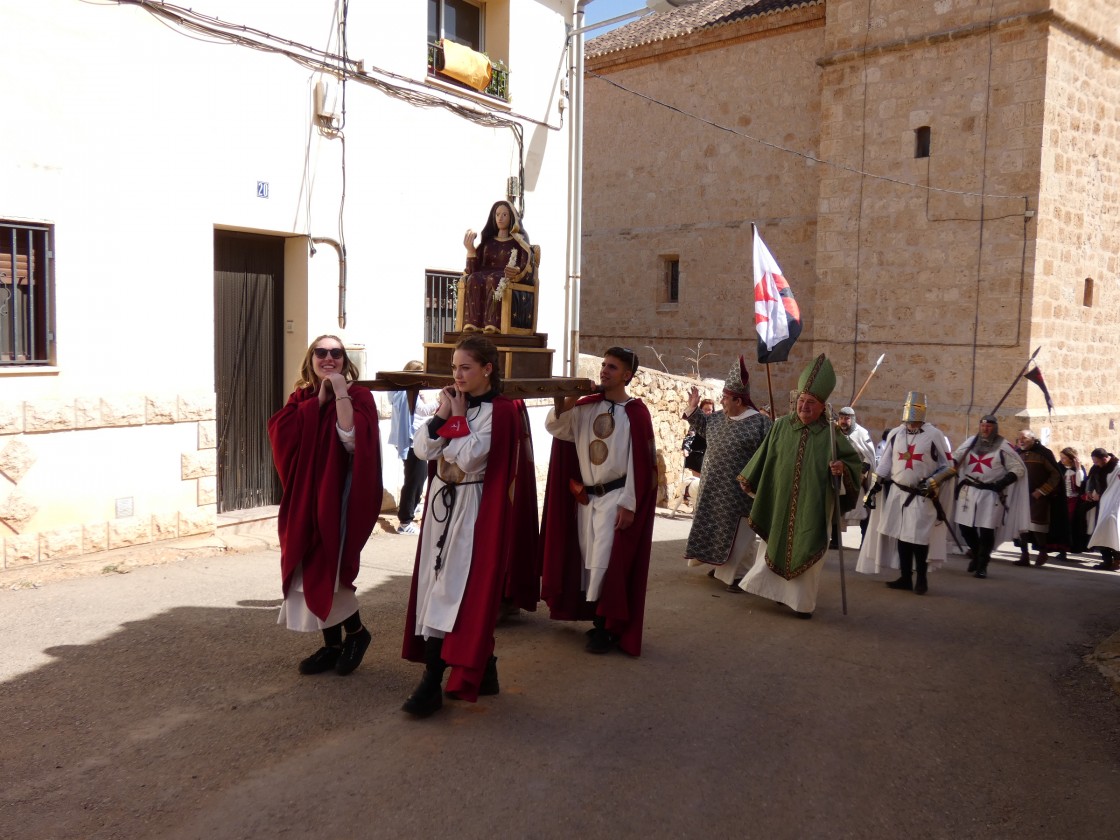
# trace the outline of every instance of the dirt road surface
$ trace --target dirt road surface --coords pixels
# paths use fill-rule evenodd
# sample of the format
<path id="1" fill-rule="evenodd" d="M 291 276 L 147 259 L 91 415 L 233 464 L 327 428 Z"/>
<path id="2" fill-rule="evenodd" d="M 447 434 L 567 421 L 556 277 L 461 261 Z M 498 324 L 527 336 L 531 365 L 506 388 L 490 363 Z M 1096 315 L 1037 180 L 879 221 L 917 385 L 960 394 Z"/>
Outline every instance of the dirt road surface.
<path id="1" fill-rule="evenodd" d="M 830 558 L 815 618 L 800 622 L 786 609 L 746 594 L 734 595 L 681 560 L 689 519 L 657 521 L 642 658 L 585 653 L 583 626 L 550 622 L 544 610 L 500 624 L 497 645 L 502 692 L 473 704 L 450 701 L 433 719 L 414 721 L 398 710 L 421 670 L 399 658 L 414 538 L 376 534 L 364 553 L 358 598 L 375 643 L 354 675 L 299 676 L 295 665 L 319 640 L 277 627 L 278 552 L 273 548 L 230 556 L 205 556 L 0 592 L 0 721 L 0 838 L 275 840 L 279 838 L 677 838 L 1115 838 L 1120 830 L 1120 702 L 1105 678 L 1082 658 L 1120 627 L 1120 575 L 1089 571 L 1087 563 L 1015 568 L 1002 553 L 984 582 L 968 576 L 959 557 L 933 576 L 927 597 L 887 590 L 880 579 L 847 573 L 849 616 L 841 615 L 837 564 Z"/>

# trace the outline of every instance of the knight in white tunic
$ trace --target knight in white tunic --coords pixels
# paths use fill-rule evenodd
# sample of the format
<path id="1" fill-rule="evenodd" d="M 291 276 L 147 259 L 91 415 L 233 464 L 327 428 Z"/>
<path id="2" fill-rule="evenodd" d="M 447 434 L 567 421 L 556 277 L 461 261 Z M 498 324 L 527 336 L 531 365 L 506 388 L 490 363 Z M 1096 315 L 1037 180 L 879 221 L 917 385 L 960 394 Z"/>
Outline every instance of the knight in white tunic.
<path id="1" fill-rule="evenodd" d="M 875 528 L 876 539 L 864 541 L 856 572 L 877 573 L 885 558 L 897 553 L 901 575 L 898 579 L 887 583 L 889 588 L 925 594 L 928 590 L 927 576 L 930 547 L 935 527 L 946 520 L 941 496 L 955 472 L 949 462 L 945 435 L 931 424 L 925 422 L 925 396 L 911 391 L 904 406 L 901 425 L 890 433 L 884 453 L 875 467 L 876 482 L 868 496 L 872 499 L 881 488 L 885 495 L 869 526 Z"/>
<path id="2" fill-rule="evenodd" d="M 1029 508 L 1025 488 L 1026 468 L 1017 452 L 998 432 L 998 419 L 988 414 L 980 420 L 979 433 L 970 437 L 952 454 L 958 474 L 954 519 L 971 552 L 971 560 L 967 571 L 981 579 L 986 578 L 993 548 L 1018 536 L 1019 532 L 1029 527 Z"/>
<path id="3" fill-rule="evenodd" d="M 863 465 L 863 491 L 869 489 L 869 478 L 876 464 L 875 446 L 867 430 L 856 421 L 856 411 L 850 406 L 845 406 L 839 411 L 836 423 L 838 431 L 846 436 L 859 456 Z M 859 526 L 861 531 L 861 546 L 868 527 L 869 510 L 859 502 L 841 518 L 845 528 L 849 525 L 855 524 Z"/>

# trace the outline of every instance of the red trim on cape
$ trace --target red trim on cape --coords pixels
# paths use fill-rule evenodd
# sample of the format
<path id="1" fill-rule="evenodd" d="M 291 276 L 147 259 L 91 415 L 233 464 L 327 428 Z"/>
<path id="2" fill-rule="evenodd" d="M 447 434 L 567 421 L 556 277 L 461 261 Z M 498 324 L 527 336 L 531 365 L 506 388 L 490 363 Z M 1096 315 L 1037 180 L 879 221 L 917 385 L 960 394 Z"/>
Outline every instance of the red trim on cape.
<path id="1" fill-rule="evenodd" d="M 487 663 L 494 649 L 494 631 L 505 585 L 509 550 L 507 537 L 514 513 L 514 495 L 520 438 L 518 413 L 512 400 L 498 395 L 494 400 L 490 450 L 488 455 L 481 502 L 474 530 L 474 543 L 471 565 L 454 629 L 444 637 L 441 656 L 451 669 L 445 690 L 460 699 L 474 702 Z M 424 533 L 419 538 L 410 590 L 401 658 L 417 662 L 424 662 L 424 639 L 414 632 L 416 621 L 417 579 L 416 570 L 421 558 Z M 425 522 L 435 461 L 429 463 L 429 488 L 425 503 Z"/>
<path id="2" fill-rule="evenodd" d="M 538 547 L 539 527 L 537 499 L 537 482 L 531 428 L 528 413 L 522 399 L 512 401 L 518 411 L 520 438 L 511 539 L 507 541 L 508 571 L 503 596 L 505 601 L 527 611 L 535 611 L 540 598 L 541 571 Z"/>
<path id="3" fill-rule="evenodd" d="M 370 391 L 362 386 L 350 385 L 348 391 L 354 414 L 355 448 L 352 461 L 338 437 L 335 401 L 319 406 L 317 389 L 304 389 L 291 394 L 285 407 L 269 418 L 268 433 L 283 491 L 278 518 L 283 591 L 286 598 L 295 569 L 301 566 L 306 605 L 321 621 L 326 619 L 332 607 L 337 567 L 339 586 L 354 590 L 362 550 L 378 518 L 382 496 L 382 486 L 378 413 Z M 351 469 L 350 503 L 346 512 L 346 537 L 339 564 L 342 519 L 341 498 L 347 471 Z"/>
<path id="4" fill-rule="evenodd" d="M 598 603 L 589 605 L 582 589 L 583 564 L 576 526 L 576 501 L 569 489 L 569 479 L 581 478 L 576 448 L 572 442 L 554 438 L 546 491 L 540 544 L 542 551 L 542 599 L 550 606 L 550 617 L 555 620 L 592 620 L 597 614 L 605 617 L 607 630 L 617 635 L 619 648 L 632 656 L 640 656 L 644 617 L 644 610 L 657 490 L 657 475 L 652 421 L 648 409 L 640 399 L 631 399 L 625 406 L 631 429 L 636 499 L 634 521 L 627 529 L 615 532 L 611 556 Z M 576 406 L 604 400 L 602 393 L 579 399 Z"/>

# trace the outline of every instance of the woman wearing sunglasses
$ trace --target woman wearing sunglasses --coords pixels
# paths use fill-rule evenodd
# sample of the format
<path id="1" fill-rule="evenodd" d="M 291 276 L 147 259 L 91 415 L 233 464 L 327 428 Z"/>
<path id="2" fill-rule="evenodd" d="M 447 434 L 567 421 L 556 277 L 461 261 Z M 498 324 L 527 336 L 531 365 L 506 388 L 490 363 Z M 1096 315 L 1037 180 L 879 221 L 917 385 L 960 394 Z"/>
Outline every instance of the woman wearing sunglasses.
<path id="1" fill-rule="evenodd" d="M 294 390 L 285 406 L 269 420 L 268 431 L 283 491 L 278 519 L 284 599 L 278 622 L 295 631 L 323 633 L 323 647 L 299 663 L 299 672 L 306 675 L 332 671 L 345 676 L 359 666 L 372 638 L 360 619 L 354 581 L 359 569 L 359 557 L 379 514 L 382 491 L 378 413 L 369 389 L 353 384 L 360 374 L 337 336 L 321 335 L 313 341 L 306 352 Z"/>

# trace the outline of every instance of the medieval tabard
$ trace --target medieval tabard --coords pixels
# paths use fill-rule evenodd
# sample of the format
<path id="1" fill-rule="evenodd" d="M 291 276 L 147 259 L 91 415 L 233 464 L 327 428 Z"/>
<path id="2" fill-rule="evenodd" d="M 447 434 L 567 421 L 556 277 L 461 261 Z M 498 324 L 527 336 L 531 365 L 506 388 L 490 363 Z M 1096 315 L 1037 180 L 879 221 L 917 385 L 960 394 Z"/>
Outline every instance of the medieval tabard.
<path id="1" fill-rule="evenodd" d="M 1013 447 L 1004 438 L 996 436 L 990 443 L 973 434 L 952 455 L 957 466 L 958 474 L 954 521 L 961 526 L 990 529 L 996 532 L 995 545 L 1017 538 L 1020 532 L 1029 529 L 1029 511 L 1027 500 L 1026 468 Z M 1003 487 L 1009 474 L 1018 477 L 1013 483 Z"/>

